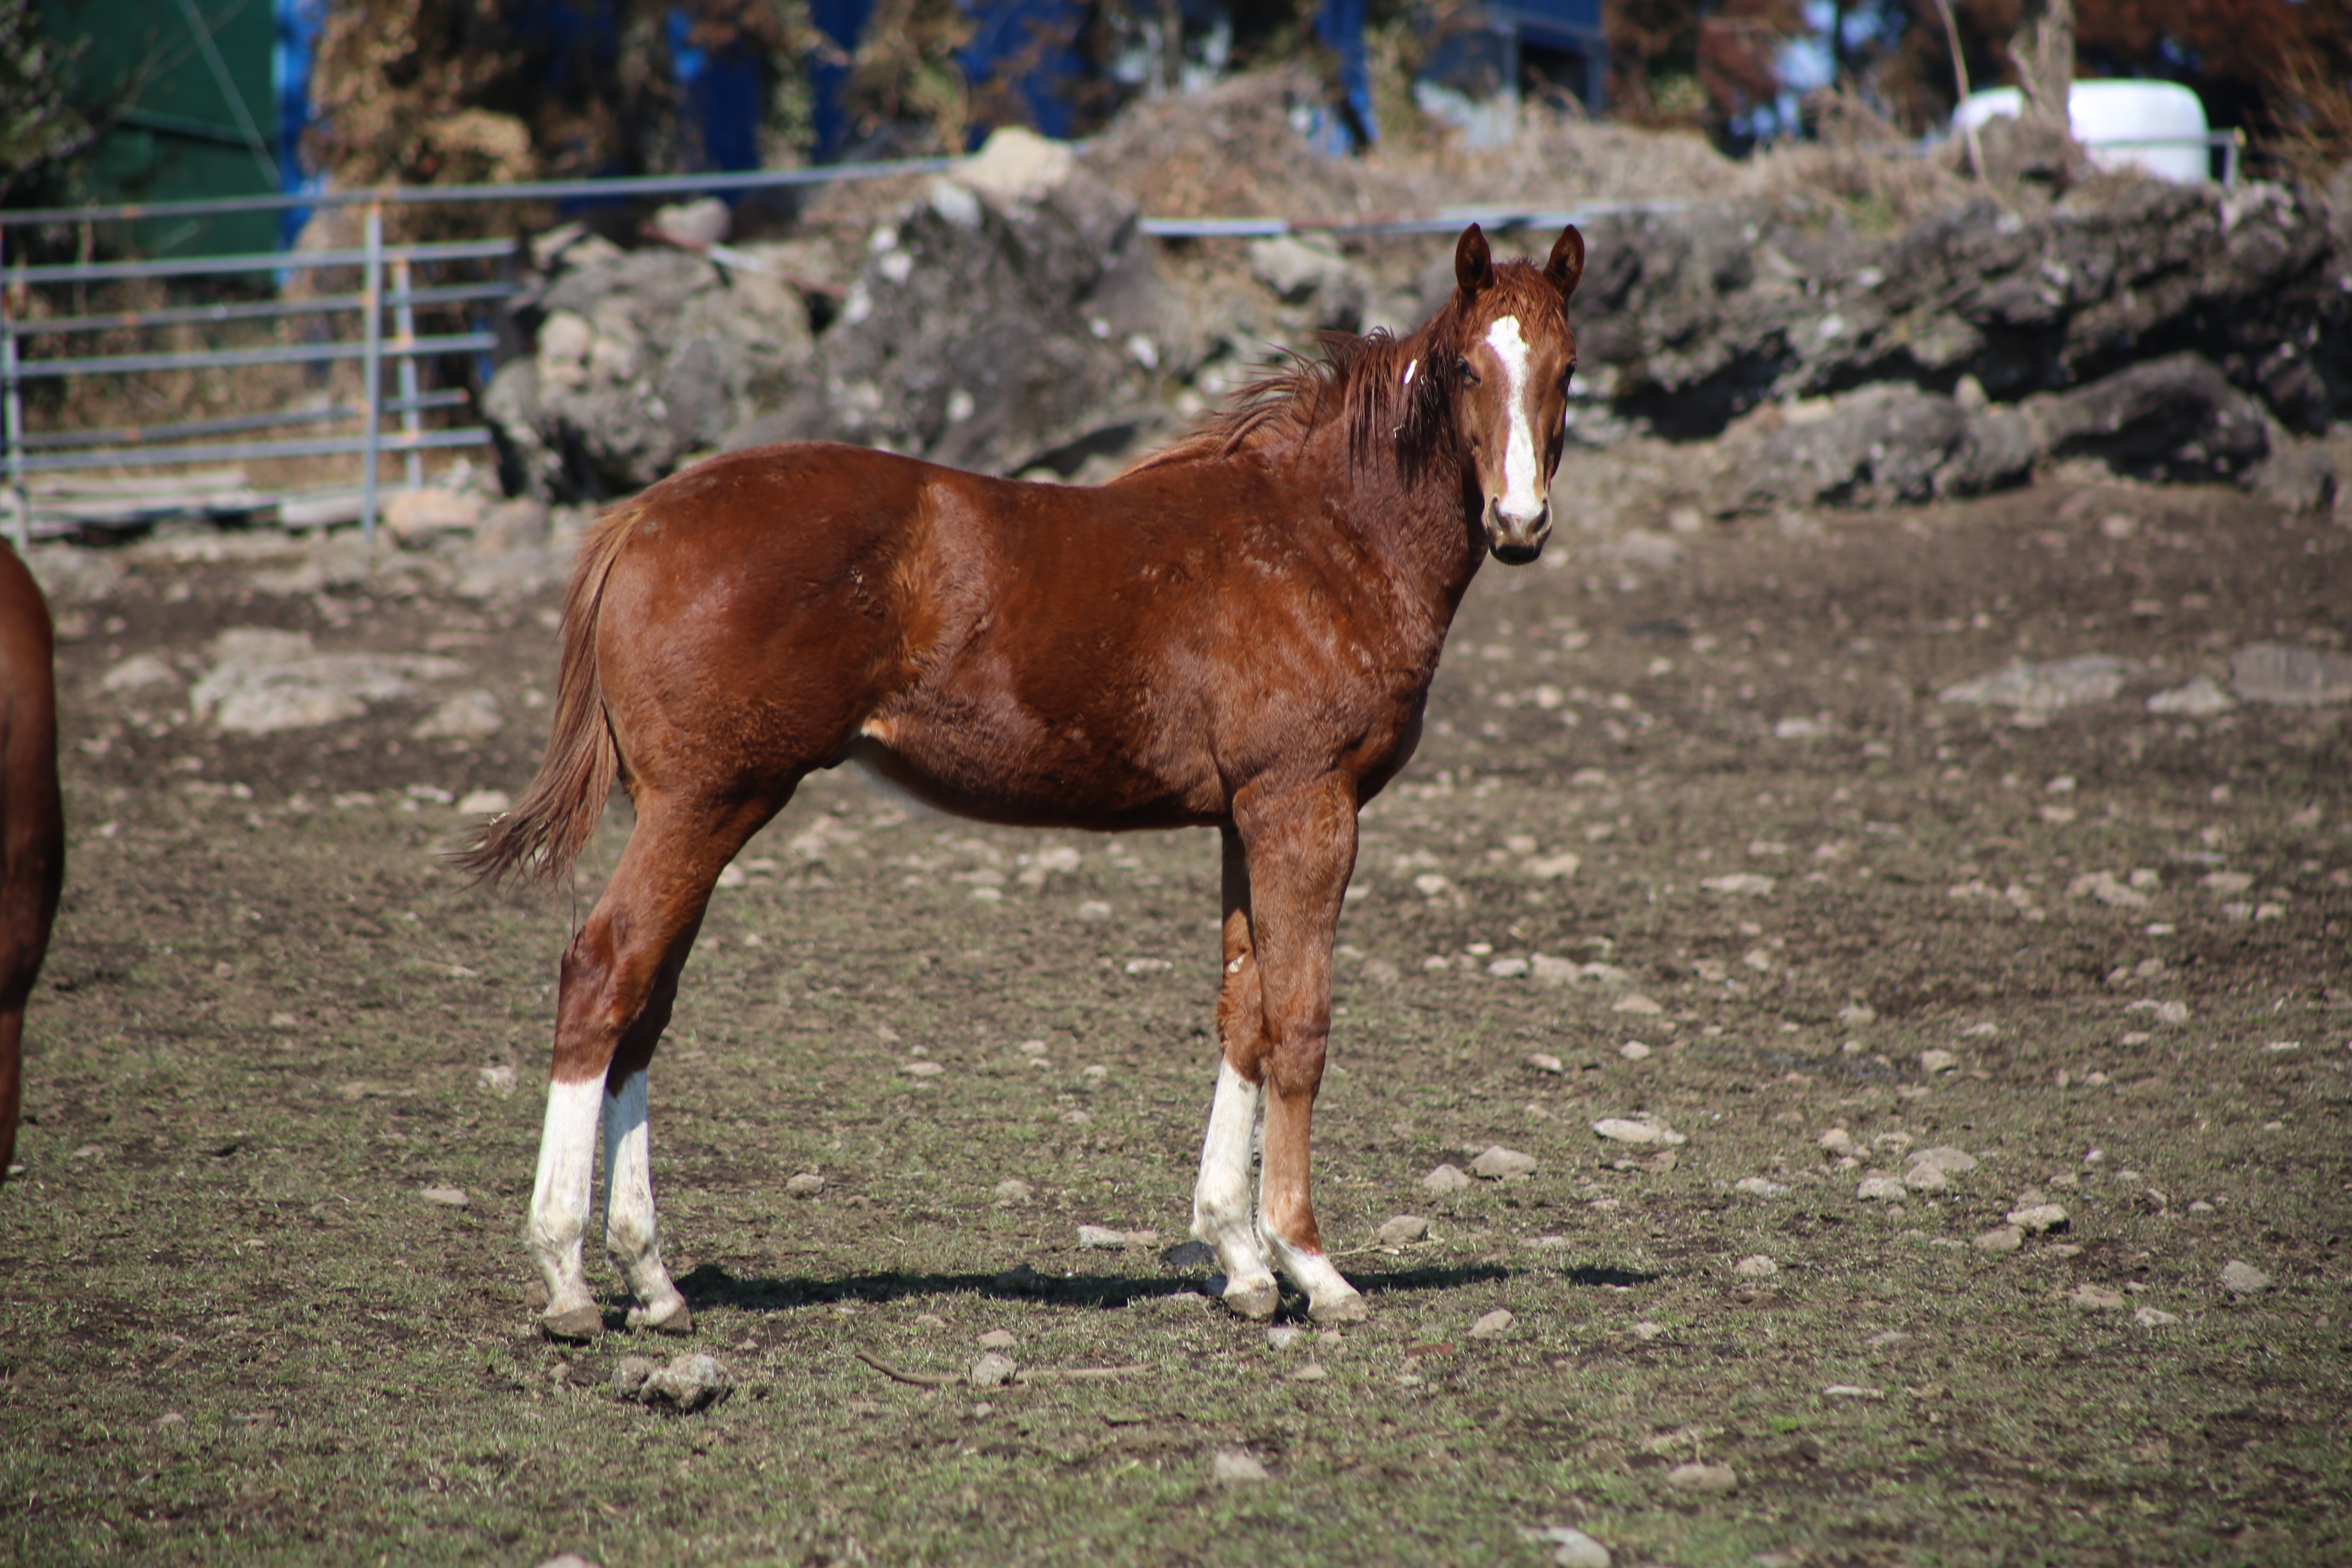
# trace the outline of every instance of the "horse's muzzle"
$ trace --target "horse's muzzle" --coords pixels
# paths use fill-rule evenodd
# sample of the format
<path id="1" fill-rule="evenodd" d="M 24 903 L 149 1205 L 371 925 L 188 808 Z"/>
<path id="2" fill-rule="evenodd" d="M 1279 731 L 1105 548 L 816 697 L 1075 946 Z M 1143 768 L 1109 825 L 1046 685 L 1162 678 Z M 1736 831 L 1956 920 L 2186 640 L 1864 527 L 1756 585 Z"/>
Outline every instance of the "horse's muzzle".
<path id="1" fill-rule="evenodd" d="M 1550 531 L 1551 520 L 1548 503 L 1530 520 L 1511 519 L 1492 499 L 1486 505 L 1484 521 L 1494 557 L 1507 565 L 1524 564 L 1538 559 Z"/>

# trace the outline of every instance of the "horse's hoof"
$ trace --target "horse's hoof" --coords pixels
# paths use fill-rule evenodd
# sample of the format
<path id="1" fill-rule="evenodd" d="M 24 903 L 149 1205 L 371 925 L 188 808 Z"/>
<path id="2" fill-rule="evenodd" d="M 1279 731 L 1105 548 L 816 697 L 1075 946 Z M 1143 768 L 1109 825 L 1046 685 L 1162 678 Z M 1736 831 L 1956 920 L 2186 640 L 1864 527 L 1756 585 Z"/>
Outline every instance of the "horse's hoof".
<path id="1" fill-rule="evenodd" d="M 635 1307 L 629 1310 L 626 1321 L 629 1329 L 648 1331 L 658 1333 L 684 1336 L 691 1333 L 694 1326 L 691 1311 L 681 1297 L 658 1308 Z"/>
<path id="2" fill-rule="evenodd" d="M 593 1340 L 604 1332 L 604 1325 L 601 1310 L 593 1304 L 547 1314 L 541 1319 L 541 1331 L 551 1339 L 570 1342 L 585 1342 Z"/>
<path id="3" fill-rule="evenodd" d="M 1328 1295 L 1310 1301 L 1309 1317 L 1318 1323 L 1335 1324 L 1366 1321 L 1370 1314 L 1368 1307 L 1360 1294 L 1351 1290 L 1343 1295 Z"/>
<path id="4" fill-rule="evenodd" d="M 1237 1315 L 1248 1320 L 1262 1321 L 1271 1318 L 1276 1312 L 1279 1300 L 1278 1288 L 1269 1277 L 1252 1281 L 1238 1282 L 1228 1286 L 1223 1296 L 1223 1302 Z"/>

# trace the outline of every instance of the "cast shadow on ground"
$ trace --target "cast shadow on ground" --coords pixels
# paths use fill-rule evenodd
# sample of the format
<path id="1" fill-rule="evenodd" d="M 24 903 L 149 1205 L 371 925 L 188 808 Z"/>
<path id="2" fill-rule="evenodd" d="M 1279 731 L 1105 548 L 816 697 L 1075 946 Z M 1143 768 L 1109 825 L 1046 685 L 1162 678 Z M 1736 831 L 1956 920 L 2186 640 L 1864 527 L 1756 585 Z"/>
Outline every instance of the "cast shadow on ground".
<path id="1" fill-rule="evenodd" d="M 975 1294 L 1004 1300 L 1033 1300 L 1063 1305 L 1113 1309 L 1187 1293 L 1207 1293 L 1212 1278 L 1204 1272 L 1147 1273 L 1148 1264 L 1132 1273 L 1060 1276 L 1039 1273 L 1024 1265 L 996 1275 L 975 1272 L 879 1272 L 827 1278 L 737 1276 L 719 1264 L 705 1263 L 677 1279 L 677 1285 L 695 1312 L 725 1306 L 759 1313 L 848 1300 L 876 1303 L 933 1296 Z M 1513 1271 L 1496 1264 L 1478 1264 L 1378 1271 L 1351 1271 L 1350 1279 L 1368 1296 L 1440 1290 L 1507 1279 Z M 1580 1283 L 1636 1283 L 1654 1277 L 1608 1269 L 1572 1270 L 1568 1277 Z"/>
<path id="2" fill-rule="evenodd" d="M 1117 1309 L 1187 1293 L 1211 1294 L 1212 1277 L 1197 1270 L 1147 1275 L 1141 1266 L 1134 1273 L 1061 1276 L 1039 1273 L 1024 1264 L 999 1274 L 892 1271 L 817 1278 L 738 1277 L 719 1264 L 705 1263 L 677 1279 L 678 1287 L 697 1313 L 722 1306 L 761 1313 L 847 1300 L 878 1303 L 924 1297 L 967 1294 L 1101 1309 Z M 1507 1280 L 1517 1270 L 1490 1263 L 1376 1270 L 1349 1270 L 1349 1279 L 1368 1298 L 1444 1290 Z M 1637 1286 L 1658 1279 L 1657 1274 L 1601 1265 L 1562 1269 L 1566 1281 L 1589 1288 Z M 1304 1299 L 1286 1290 L 1285 1317 L 1304 1307 Z"/>

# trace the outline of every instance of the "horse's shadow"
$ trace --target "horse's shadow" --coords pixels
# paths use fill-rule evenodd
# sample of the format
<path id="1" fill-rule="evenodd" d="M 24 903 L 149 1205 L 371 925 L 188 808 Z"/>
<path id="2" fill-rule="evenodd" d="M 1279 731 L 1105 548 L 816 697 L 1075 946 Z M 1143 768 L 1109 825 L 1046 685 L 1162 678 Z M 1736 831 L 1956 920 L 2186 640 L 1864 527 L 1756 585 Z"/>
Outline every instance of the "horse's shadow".
<path id="1" fill-rule="evenodd" d="M 883 1271 L 822 1278 L 738 1276 L 720 1264 L 703 1263 L 676 1281 L 695 1312 L 723 1307 L 764 1313 L 849 1301 L 876 1304 L 928 1297 L 966 1295 L 1098 1310 L 1114 1310 L 1188 1294 L 1213 1294 L 1213 1277 L 1197 1270 L 1166 1274 L 1041 1274 L 1024 1265 L 998 1274 L 970 1272 Z M 1367 1297 L 1402 1296 L 1503 1281 L 1531 1271 L 1480 1263 L 1376 1270 L 1350 1270 L 1349 1279 Z M 1561 1270 L 1561 1278 L 1577 1286 L 1625 1288 L 1654 1281 L 1658 1274 L 1590 1266 Z M 1303 1316 L 1306 1298 L 1286 1289 L 1281 1316 Z"/>

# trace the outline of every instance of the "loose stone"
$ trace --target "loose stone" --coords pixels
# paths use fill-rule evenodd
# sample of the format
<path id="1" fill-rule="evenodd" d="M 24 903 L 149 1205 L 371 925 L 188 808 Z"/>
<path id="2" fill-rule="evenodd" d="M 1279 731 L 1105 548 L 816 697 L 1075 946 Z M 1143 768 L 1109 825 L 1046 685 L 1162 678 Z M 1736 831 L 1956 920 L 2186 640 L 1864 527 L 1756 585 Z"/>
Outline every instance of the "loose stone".
<path id="1" fill-rule="evenodd" d="M 1914 1164 L 1929 1164 L 1948 1174 L 1964 1174 L 1978 1168 L 1978 1161 L 1964 1151 L 1949 1146 L 1938 1146 L 1913 1153 L 1911 1160 Z"/>
<path id="2" fill-rule="evenodd" d="M 1549 1053 L 1534 1052 L 1526 1057 L 1527 1065 L 1538 1070 L 1551 1074 L 1564 1073 L 1564 1063 L 1559 1057 Z"/>
<path id="3" fill-rule="evenodd" d="M 2028 1234 L 2040 1234 L 2068 1229 L 2070 1226 L 2069 1216 L 2063 1207 L 2056 1204 L 2037 1203 L 2015 1208 L 2005 1215 L 2007 1222 Z"/>
<path id="4" fill-rule="evenodd" d="M 1974 1237 L 1970 1244 L 1976 1249 L 1990 1254 L 2000 1254 L 2018 1251 L 2021 1247 L 2023 1232 L 2015 1225 L 2004 1225 L 1986 1231 Z"/>
<path id="5" fill-rule="evenodd" d="M 2177 1325 L 2180 1321 L 2177 1315 L 2153 1307 L 2142 1307 L 2134 1313 L 2134 1322 L 2139 1326 L 2152 1328 Z"/>
<path id="6" fill-rule="evenodd" d="M 1778 1273 L 1778 1265 L 1769 1256 L 1759 1254 L 1741 1258 L 1734 1267 L 1735 1273 L 1742 1277 L 1754 1278 L 1770 1278 Z"/>
<path id="7" fill-rule="evenodd" d="M 1935 1165 L 1922 1162 L 1912 1164 L 1906 1172 L 1901 1184 L 1908 1190 L 1915 1193 L 1939 1193 L 1948 1190 L 1951 1184 L 1948 1178 L 1942 1170 Z"/>
<path id="8" fill-rule="evenodd" d="M 1482 1340 L 1498 1338 L 1507 1333 L 1516 1322 L 1515 1315 L 1507 1309 L 1496 1309 L 1483 1315 L 1474 1323 L 1469 1331 L 1470 1337 Z"/>
<path id="9" fill-rule="evenodd" d="M 988 1352 L 975 1360 L 969 1372 L 969 1380 L 974 1387 L 992 1388 L 1002 1386 L 1010 1381 L 1017 1371 L 1017 1364 L 1009 1358 L 994 1352 Z"/>
<path id="10" fill-rule="evenodd" d="M 1497 1144 L 1490 1146 L 1473 1161 L 1470 1170 L 1476 1174 L 1491 1180 L 1510 1181 L 1523 1179 L 1536 1171 L 1537 1162 L 1530 1156 Z"/>
<path id="11" fill-rule="evenodd" d="M 822 1174 L 814 1172 L 802 1172 L 788 1179 L 783 1187 L 787 1196 L 804 1198 L 816 1196 L 824 1191 L 825 1180 Z"/>
<path id="12" fill-rule="evenodd" d="M 1009 1351 L 1017 1344 L 1016 1337 L 1007 1330 L 992 1330 L 980 1336 L 977 1342 L 982 1350 Z"/>
<path id="13" fill-rule="evenodd" d="M 2068 1299 L 2072 1305 L 2087 1310 L 2109 1310 L 2121 1309 L 2125 1304 L 2124 1296 L 2111 1289 L 2085 1282 L 2077 1286 Z"/>
<path id="14" fill-rule="evenodd" d="M 2221 1281 L 2224 1288 L 2234 1294 L 2242 1295 L 2257 1294 L 2272 1288 L 2273 1280 L 2267 1274 L 2241 1260 L 2231 1259 L 2226 1263 L 2221 1274 Z"/>
<path id="15" fill-rule="evenodd" d="M 1013 1205 L 1027 1203 L 1034 1194 L 1031 1184 L 1019 1178 L 1008 1178 L 997 1184 L 993 1189 L 994 1199 L 1000 1204 Z"/>
<path id="16" fill-rule="evenodd" d="M 1892 1176 L 1867 1176 L 1857 1184 L 1856 1194 L 1857 1201 L 1879 1201 L 1900 1202 L 1906 1195 L 1906 1190 L 1902 1182 Z"/>
<path id="17" fill-rule="evenodd" d="M 1531 1539 L 1554 1545 L 1556 1551 L 1552 1560 L 1557 1568 L 1611 1568 L 1612 1557 L 1607 1548 L 1591 1537 L 1571 1527 L 1555 1526 L 1529 1532 Z"/>
<path id="18" fill-rule="evenodd" d="M 1648 1058 L 1652 1054 L 1652 1047 L 1643 1041 L 1633 1040 L 1623 1043 L 1619 1048 L 1620 1057 L 1630 1061 L 1639 1061 Z"/>
<path id="19" fill-rule="evenodd" d="M 1127 1244 L 1126 1233 L 1113 1228 L 1090 1225 L 1081 1225 L 1077 1230 L 1078 1244 L 1082 1248 L 1097 1249 L 1123 1249 Z"/>
<path id="20" fill-rule="evenodd" d="M 1743 1178 L 1734 1184 L 1734 1190 L 1743 1194 L 1762 1197 L 1773 1197 L 1786 1194 L 1790 1189 L 1785 1184 L 1758 1175 Z"/>
<path id="21" fill-rule="evenodd" d="M 1448 1162 L 1440 1164 L 1423 1179 L 1423 1185 L 1429 1191 L 1442 1194 L 1464 1190 L 1474 1184 L 1471 1176 Z"/>
<path id="22" fill-rule="evenodd" d="M 1379 1241 L 1385 1246 L 1401 1246 L 1423 1239 L 1428 1235 L 1429 1222 L 1425 1217 L 1413 1215 L 1401 1215 L 1392 1217 L 1381 1226 L 1376 1234 Z"/>
<path id="23" fill-rule="evenodd" d="M 438 1205 L 461 1208 L 469 1205 L 469 1195 L 463 1190 L 455 1186 L 436 1185 L 423 1189 L 420 1195 L 427 1202 Z"/>
<path id="24" fill-rule="evenodd" d="M 1668 1484 L 1681 1489 L 1710 1494 L 1726 1494 L 1737 1489 L 1738 1482 L 1736 1472 L 1728 1465 L 1692 1462 L 1677 1466 L 1669 1471 L 1666 1478 Z"/>
<path id="25" fill-rule="evenodd" d="M 1213 1460 L 1212 1477 L 1217 1483 L 1234 1485 L 1264 1482 L 1269 1479 L 1269 1474 L 1262 1463 L 1245 1452 L 1227 1449 L 1217 1454 Z"/>

